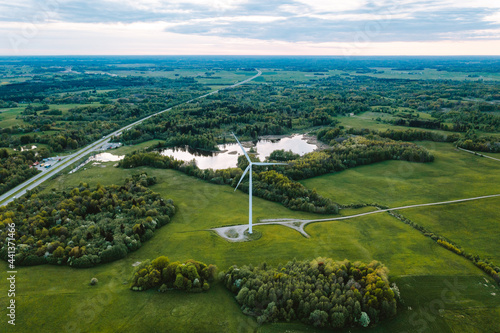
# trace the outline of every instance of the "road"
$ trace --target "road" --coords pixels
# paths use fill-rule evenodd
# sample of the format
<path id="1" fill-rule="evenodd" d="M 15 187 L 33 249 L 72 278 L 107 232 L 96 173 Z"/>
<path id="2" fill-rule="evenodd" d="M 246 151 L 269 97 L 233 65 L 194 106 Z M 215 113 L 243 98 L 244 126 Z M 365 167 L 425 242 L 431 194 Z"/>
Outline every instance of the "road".
<path id="1" fill-rule="evenodd" d="M 460 150 L 473 154 L 477 155 L 481 157 L 484 157 L 498 161 L 500 161 L 500 159 L 499 159 L 485 155 L 481 154 L 481 153 L 465 149 L 458 147 L 456 147 Z"/>
<path id="2" fill-rule="evenodd" d="M 309 235 L 304 231 L 304 227 L 309 223 L 322 222 L 329 222 L 339 220 L 349 219 L 357 217 L 386 212 L 419 207 L 440 205 L 456 203 L 495 197 L 500 197 L 500 194 L 495 194 L 493 195 L 489 195 L 477 197 L 469 198 L 447 201 L 431 203 L 411 205 L 373 211 L 353 215 L 330 218 L 308 220 L 294 219 L 263 219 L 259 222 L 254 224 L 254 227 L 262 225 L 270 225 L 274 224 L 286 226 L 298 231 L 309 239 Z M 248 223 L 239 225 L 215 228 L 209 230 L 215 231 L 218 235 L 227 240 L 233 242 L 247 241 L 248 240 L 244 233 L 248 228 Z"/>
<path id="3" fill-rule="evenodd" d="M 143 118 L 128 125 L 94 142 L 74 153 L 61 158 L 61 161 L 49 169 L 31 178 L 0 196 L 0 206 L 6 205 L 10 202 L 26 193 L 26 191 L 33 189 L 52 177 L 70 165 L 76 162 L 85 156 L 97 150 L 111 139 L 111 137 L 120 135 L 124 131 L 128 130 L 150 118 L 171 110 L 175 107 L 198 100 L 217 93 L 222 90 L 236 87 L 249 82 L 262 74 L 261 70 L 257 70 L 257 74 L 254 76 L 243 81 L 237 83 L 206 94 L 181 103 Z"/>

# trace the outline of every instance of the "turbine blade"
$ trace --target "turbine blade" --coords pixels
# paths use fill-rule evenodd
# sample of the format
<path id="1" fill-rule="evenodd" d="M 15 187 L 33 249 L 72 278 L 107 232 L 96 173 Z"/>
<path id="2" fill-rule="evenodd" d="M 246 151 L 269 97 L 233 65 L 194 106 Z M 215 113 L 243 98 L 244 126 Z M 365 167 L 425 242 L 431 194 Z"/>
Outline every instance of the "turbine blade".
<path id="1" fill-rule="evenodd" d="M 236 191 L 236 190 L 242 181 L 249 169 L 250 169 L 251 165 L 248 165 L 239 181 L 234 191 Z"/>
<path id="2" fill-rule="evenodd" d="M 232 133 L 232 134 L 241 148 L 243 152 L 249 163 L 251 163 L 251 161 L 243 146 L 241 144 L 234 133 Z"/>
<path id="3" fill-rule="evenodd" d="M 289 165 L 286 163 L 275 163 L 259 162 L 254 162 L 251 164 L 256 165 Z"/>

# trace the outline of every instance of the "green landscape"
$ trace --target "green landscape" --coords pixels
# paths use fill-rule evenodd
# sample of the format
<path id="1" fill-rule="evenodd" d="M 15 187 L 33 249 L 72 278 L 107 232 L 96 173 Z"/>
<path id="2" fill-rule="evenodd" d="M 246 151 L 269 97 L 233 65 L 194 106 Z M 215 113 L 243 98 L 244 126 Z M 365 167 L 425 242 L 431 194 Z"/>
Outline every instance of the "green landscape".
<path id="1" fill-rule="evenodd" d="M 394 57 L 346 61 L 342 58 L 272 57 L 175 57 L 89 58 L 68 57 L 63 65 L 58 58 L 44 57 L 30 59 L 0 57 L 0 141 L 0 247 L 2 277 L 15 270 L 16 332 L 324 332 L 333 330 L 345 332 L 500 332 L 500 227 L 500 89 L 500 63 L 478 58 L 478 71 L 471 71 L 466 59 L 440 60 L 432 57 L 415 59 L 423 70 L 410 69 L 411 59 Z M 249 191 L 253 188 L 253 233 L 248 233 Z M 251 161 L 253 181 L 250 185 L 246 171 Z M 6 332 L 12 329 L 5 319 L 0 324 Z M 12 298 L 1 292 L 2 305 Z M 204 168 L 205 158 L 215 164 Z"/>

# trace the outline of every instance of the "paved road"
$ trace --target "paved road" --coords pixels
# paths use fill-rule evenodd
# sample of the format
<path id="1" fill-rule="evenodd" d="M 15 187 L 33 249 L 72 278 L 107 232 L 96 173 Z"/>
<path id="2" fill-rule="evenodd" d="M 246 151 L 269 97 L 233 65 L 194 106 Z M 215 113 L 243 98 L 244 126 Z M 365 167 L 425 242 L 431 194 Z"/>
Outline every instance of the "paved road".
<path id="1" fill-rule="evenodd" d="M 102 138 L 74 153 L 64 157 L 61 157 L 61 161 L 50 168 L 35 176 L 0 196 L 0 206 L 6 205 L 16 198 L 25 194 L 27 190 L 31 190 L 41 184 L 61 171 L 65 168 L 92 152 L 97 150 L 111 139 L 111 137 L 120 135 L 124 131 L 128 130 L 137 125 L 150 118 L 171 110 L 173 107 L 169 108 L 143 118 L 128 125 Z M 246 83 L 256 78 L 262 74 L 261 70 L 257 70 L 258 73 L 254 76 L 245 80 L 232 85 L 206 94 L 176 105 L 174 107 L 207 97 L 207 96 L 215 94 L 224 89 L 233 88 Z"/>
<path id="2" fill-rule="evenodd" d="M 440 205 L 464 202 L 469 201 L 495 197 L 500 197 L 500 194 L 496 194 L 492 195 L 489 195 L 477 197 L 469 198 L 447 201 L 431 203 L 411 205 L 373 211 L 353 215 L 330 218 L 308 220 L 294 219 L 263 219 L 259 222 L 253 224 L 254 227 L 262 225 L 269 225 L 276 224 L 285 226 L 296 230 L 305 236 L 309 238 L 309 235 L 304 231 L 304 227 L 309 223 L 322 222 L 329 222 L 339 220 L 349 219 L 357 217 L 385 212 L 419 207 Z M 239 225 L 223 227 L 210 229 L 226 240 L 233 242 L 247 241 L 248 240 L 244 233 L 248 228 L 248 224 L 243 224 Z"/>

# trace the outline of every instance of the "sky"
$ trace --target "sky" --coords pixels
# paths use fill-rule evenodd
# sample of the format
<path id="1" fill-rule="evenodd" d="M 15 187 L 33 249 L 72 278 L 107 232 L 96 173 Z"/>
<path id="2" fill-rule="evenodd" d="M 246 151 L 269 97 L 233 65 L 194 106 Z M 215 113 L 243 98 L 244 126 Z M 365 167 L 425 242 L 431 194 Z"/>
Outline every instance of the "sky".
<path id="1" fill-rule="evenodd" d="M 24 0 L 9 1 L 0 0 L 0 56 L 33 55 L 346 55 L 500 55 L 500 1 L 496 0 L 253 0 Z"/>

